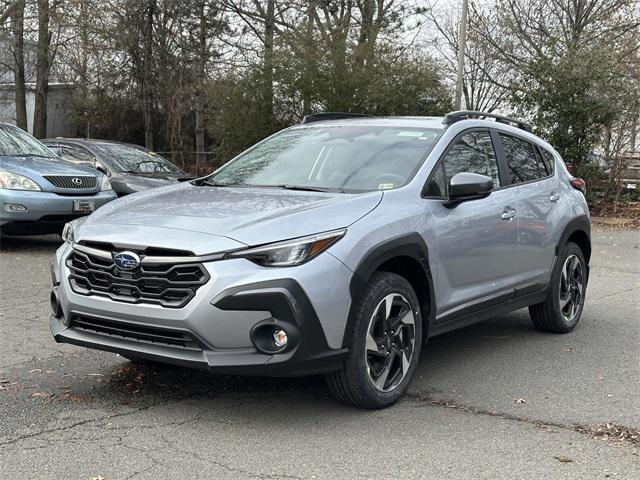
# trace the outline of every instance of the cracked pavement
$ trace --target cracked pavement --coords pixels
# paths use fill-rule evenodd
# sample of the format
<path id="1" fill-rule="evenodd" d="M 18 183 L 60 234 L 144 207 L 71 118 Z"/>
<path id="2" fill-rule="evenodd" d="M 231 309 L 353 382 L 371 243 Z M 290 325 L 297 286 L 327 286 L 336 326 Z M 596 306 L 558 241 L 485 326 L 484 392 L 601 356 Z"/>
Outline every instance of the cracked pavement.
<path id="1" fill-rule="evenodd" d="M 342 478 L 605 479 L 640 479 L 640 231 L 596 229 L 593 234 L 594 250 L 587 302 L 579 327 L 568 335 L 541 334 L 531 327 L 526 309 L 430 340 L 407 398 L 388 410 L 371 412 L 344 407 L 330 398 L 321 378 L 279 379 L 216 376 L 178 368 L 134 365 L 114 354 L 55 344 L 48 330 L 50 276 L 48 262 L 60 239 L 55 236 L 4 239 L 0 252 L 0 462 L 0 479 L 56 478 L 73 479 L 243 478 L 274 479 Z"/>

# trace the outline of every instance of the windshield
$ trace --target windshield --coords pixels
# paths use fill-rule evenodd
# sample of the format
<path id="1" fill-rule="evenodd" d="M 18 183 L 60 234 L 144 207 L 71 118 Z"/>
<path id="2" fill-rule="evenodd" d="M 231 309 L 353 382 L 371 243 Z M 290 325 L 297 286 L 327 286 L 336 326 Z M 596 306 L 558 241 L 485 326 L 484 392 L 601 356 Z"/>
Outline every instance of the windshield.
<path id="1" fill-rule="evenodd" d="M 145 174 L 169 173 L 182 174 L 183 172 L 177 167 L 164 158 L 155 153 L 128 145 L 118 144 L 108 144 L 104 143 L 95 145 L 95 149 L 100 151 L 120 172 L 138 173 Z"/>
<path id="2" fill-rule="evenodd" d="M 33 137 L 19 128 L 8 125 L 0 125 L 0 156 L 29 157 L 34 157 L 57 158 L 50 150 Z"/>
<path id="3" fill-rule="evenodd" d="M 365 191 L 391 189 L 403 186 L 410 180 L 424 159 L 440 132 L 436 129 L 359 125 L 357 126 L 297 127 L 286 130 L 260 143 L 223 167 L 206 179 L 207 184 L 219 185 L 300 187 L 341 191 Z"/>

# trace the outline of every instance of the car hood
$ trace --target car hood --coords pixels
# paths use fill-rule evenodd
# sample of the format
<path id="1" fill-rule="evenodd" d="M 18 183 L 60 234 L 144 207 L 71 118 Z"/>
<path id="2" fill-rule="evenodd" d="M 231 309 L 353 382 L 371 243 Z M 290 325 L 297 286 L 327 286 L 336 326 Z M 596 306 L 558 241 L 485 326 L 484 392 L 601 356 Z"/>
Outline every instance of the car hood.
<path id="1" fill-rule="evenodd" d="M 45 175 L 96 175 L 96 171 L 92 168 L 78 165 L 59 158 L 35 157 L 8 157 L 0 156 L 0 170 L 5 170 L 14 173 L 31 177 L 35 172 L 38 176 Z"/>
<path id="2" fill-rule="evenodd" d="M 299 191 L 265 188 L 243 188 L 196 186 L 187 183 L 150 190 L 121 198 L 102 207 L 89 217 L 77 232 L 84 237 L 96 240 L 107 231 L 110 238 L 117 238 L 119 243 L 139 244 L 136 239 L 129 237 L 143 235 L 140 230 L 151 229 L 155 232 L 163 231 L 162 243 L 174 243 L 173 248 L 183 248 L 191 232 L 231 239 L 246 245 L 257 245 L 347 227 L 374 209 L 382 199 L 382 192 L 372 192 L 360 194 L 347 194 Z M 153 237 L 146 239 L 146 245 L 157 239 L 155 233 Z"/>

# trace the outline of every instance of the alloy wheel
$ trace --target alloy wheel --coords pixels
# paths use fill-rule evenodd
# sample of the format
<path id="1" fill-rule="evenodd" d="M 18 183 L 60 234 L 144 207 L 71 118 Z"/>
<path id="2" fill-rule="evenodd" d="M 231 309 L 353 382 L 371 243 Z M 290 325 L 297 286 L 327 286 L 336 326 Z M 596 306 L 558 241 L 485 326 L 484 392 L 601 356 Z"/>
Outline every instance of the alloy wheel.
<path id="1" fill-rule="evenodd" d="M 383 392 L 388 392 L 396 388 L 406 376 L 410 367 L 415 348 L 415 316 L 411 305 L 403 295 L 392 293 L 383 298 L 372 314 L 367 331 L 365 354 L 369 379 L 376 389 Z"/>
<path id="2" fill-rule="evenodd" d="M 580 312 L 584 298 L 584 280 L 583 271 L 580 259 L 575 255 L 570 255 L 565 261 L 562 269 L 560 281 L 559 302 L 561 312 L 565 321 L 569 323 L 573 321 Z"/>

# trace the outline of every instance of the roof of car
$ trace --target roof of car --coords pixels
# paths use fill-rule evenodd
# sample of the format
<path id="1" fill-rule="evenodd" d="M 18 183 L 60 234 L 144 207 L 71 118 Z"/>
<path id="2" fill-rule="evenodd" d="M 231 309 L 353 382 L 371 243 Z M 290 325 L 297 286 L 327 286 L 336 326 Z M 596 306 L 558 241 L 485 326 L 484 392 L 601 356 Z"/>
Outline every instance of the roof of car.
<path id="1" fill-rule="evenodd" d="M 145 147 L 135 144 L 131 143 L 108 140 L 98 139 L 88 138 L 90 139 L 82 138 L 75 138 L 58 137 L 54 138 L 47 138 L 40 140 L 44 143 L 48 142 L 53 143 L 57 142 L 66 143 L 104 144 L 108 144 L 123 145 L 128 146 L 140 149 Z"/>
<path id="2" fill-rule="evenodd" d="M 447 127 L 443 123 L 443 117 L 411 116 L 375 116 L 369 117 L 363 116 L 361 117 L 355 117 L 332 119 L 324 119 L 300 124 L 300 126 L 308 127 L 323 126 L 365 125 L 377 126 L 400 127 L 428 128 L 443 129 Z"/>

